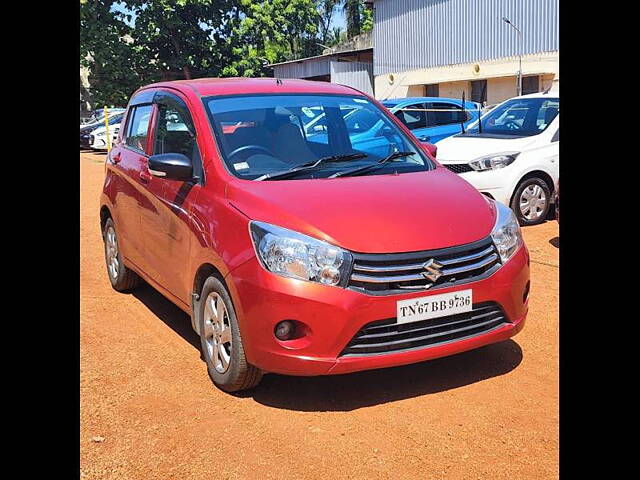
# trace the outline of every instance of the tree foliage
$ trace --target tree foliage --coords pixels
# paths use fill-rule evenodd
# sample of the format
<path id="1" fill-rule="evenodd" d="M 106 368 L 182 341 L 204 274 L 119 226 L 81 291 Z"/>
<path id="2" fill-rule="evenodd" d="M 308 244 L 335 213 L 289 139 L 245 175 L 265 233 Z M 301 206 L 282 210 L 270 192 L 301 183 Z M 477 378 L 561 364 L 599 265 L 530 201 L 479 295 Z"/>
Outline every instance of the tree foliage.
<path id="1" fill-rule="evenodd" d="M 142 85 L 157 81 L 212 76 L 264 76 L 273 73 L 268 64 L 320 54 L 325 46 L 331 46 L 368 28 L 368 17 L 361 0 L 86 0 L 80 0 L 80 64 L 90 69 L 89 80 L 95 104 L 124 105 L 133 91 Z M 332 23 L 341 7 L 347 14 L 347 35 Z"/>

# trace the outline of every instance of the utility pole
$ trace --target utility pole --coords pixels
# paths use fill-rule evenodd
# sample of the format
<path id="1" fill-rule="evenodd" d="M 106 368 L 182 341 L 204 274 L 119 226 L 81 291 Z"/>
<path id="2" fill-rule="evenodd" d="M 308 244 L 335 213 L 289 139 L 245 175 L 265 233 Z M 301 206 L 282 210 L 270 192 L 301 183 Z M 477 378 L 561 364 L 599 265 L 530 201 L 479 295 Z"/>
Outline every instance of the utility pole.
<path id="1" fill-rule="evenodd" d="M 519 36 L 519 60 L 518 83 L 518 93 L 517 91 L 518 96 L 522 95 L 522 51 L 523 47 L 522 40 L 522 33 L 519 28 L 515 25 L 506 17 L 502 17 L 502 20 L 516 30 Z"/>

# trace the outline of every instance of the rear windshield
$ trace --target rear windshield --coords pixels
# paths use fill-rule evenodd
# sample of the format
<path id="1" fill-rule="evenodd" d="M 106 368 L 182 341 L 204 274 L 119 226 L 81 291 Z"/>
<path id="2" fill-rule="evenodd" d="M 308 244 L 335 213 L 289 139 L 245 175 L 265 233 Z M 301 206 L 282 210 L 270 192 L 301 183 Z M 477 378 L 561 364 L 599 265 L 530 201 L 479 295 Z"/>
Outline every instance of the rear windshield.
<path id="1" fill-rule="evenodd" d="M 367 171 L 370 175 L 394 172 L 401 173 L 431 169 L 431 163 L 420 147 L 415 144 L 375 105 L 364 97 L 337 95 L 291 95 L 209 97 L 204 100 L 223 158 L 230 172 L 241 178 L 252 179 L 291 168 L 329 156 L 362 154 L 347 162 L 328 162 L 315 169 L 296 175 L 294 179 L 326 177 L 338 171 L 374 163 L 397 151 L 412 153 Z"/>

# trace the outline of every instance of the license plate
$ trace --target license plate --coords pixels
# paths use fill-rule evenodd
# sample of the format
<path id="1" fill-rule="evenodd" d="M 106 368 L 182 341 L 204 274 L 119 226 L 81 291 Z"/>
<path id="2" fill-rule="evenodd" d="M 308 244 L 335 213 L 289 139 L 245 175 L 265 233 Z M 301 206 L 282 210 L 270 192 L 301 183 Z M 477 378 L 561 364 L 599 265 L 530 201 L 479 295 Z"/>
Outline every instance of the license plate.
<path id="1" fill-rule="evenodd" d="M 472 311 L 472 289 L 468 289 L 459 291 L 404 300 L 397 302 L 397 323 L 400 324 L 414 322 Z"/>

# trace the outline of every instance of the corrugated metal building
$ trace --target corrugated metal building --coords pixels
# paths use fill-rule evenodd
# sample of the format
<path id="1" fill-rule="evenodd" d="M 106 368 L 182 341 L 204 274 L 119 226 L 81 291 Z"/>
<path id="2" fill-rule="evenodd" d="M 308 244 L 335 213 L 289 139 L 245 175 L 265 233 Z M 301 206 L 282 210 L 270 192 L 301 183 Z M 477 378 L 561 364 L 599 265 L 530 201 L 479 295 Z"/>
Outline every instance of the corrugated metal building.
<path id="1" fill-rule="evenodd" d="M 358 49 L 332 52 L 318 56 L 278 63 L 271 65 L 274 70 L 274 78 L 297 78 L 331 82 L 351 86 L 373 96 L 373 51 L 371 47 Z"/>
<path id="2" fill-rule="evenodd" d="M 376 96 L 380 98 L 427 95 L 432 96 L 459 96 L 465 90 L 467 98 L 494 104 L 517 94 L 518 54 L 522 54 L 523 94 L 542 90 L 559 78 L 558 66 L 559 52 L 558 0 L 374 0 L 374 71 Z M 522 41 L 514 28 L 503 21 L 505 16 L 522 31 Z"/>

